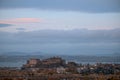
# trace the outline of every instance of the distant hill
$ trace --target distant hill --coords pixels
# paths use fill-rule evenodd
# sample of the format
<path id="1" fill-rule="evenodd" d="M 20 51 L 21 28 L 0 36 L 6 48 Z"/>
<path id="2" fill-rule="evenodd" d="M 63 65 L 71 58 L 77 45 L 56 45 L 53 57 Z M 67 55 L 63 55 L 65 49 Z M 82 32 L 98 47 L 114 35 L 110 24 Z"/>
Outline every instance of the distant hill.
<path id="1" fill-rule="evenodd" d="M 111 55 L 116 56 L 120 56 L 120 53 L 114 53 Z"/>
<path id="2" fill-rule="evenodd" d="M 5 53 L 0 53 L 0 55 L 13 56 L 20 56 L 33 55 L 45 55 L 45 53 L 41 52 L 31 52 L 33 53 L 25 52 L 3 52 Z"/>

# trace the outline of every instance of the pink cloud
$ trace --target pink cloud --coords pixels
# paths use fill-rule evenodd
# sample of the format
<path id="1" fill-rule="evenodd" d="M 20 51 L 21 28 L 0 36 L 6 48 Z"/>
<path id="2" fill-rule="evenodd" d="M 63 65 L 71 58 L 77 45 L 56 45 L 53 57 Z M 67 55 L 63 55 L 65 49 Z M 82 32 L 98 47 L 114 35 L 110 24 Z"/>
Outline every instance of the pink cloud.
<path id="1" fill-rule="evenodd" d="M 8 19 L 0 20 L 0 23 L 9 24 L 15 24 L 28 23 L 37 23 L 42 22 L 42 20 L 38 18 L 16 18 L 14 19 Z"/>

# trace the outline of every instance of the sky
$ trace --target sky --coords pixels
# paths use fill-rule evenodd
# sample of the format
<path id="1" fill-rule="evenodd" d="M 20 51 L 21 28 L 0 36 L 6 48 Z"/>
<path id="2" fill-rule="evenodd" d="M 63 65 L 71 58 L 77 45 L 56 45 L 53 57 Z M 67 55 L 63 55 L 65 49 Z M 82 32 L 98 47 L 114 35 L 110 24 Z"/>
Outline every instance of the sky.
<path id="1" fill-rule="evenodd" d="M 0 50 L 0 54 L 3 54 L 5 52 L 43 52 L 51 54 L 53 53 L 56 54 L 84 54 L 88 55 L 95 54 L 105 54 L 120 53 L 120 4 L 120 0 L 0 0 Z"/>

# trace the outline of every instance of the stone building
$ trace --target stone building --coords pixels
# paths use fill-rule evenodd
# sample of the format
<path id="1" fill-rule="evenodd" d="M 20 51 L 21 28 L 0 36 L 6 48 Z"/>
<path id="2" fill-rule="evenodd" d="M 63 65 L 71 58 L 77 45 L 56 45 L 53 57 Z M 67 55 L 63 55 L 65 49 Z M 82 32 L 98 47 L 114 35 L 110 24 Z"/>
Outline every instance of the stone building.
<path id="1" fill-rule="evenodd" d="M 22 66 L 24 67 L 22 68 L 34 68 L 40 65 L 41 63 L 40 59 L 36 59 L 32 58 L 33 59 L 28 60 L 26 64 Z"/>
<path id="2" fill-rule="evenodd" d="M 62 67 L 60 66 L 65 67 L 66 66 L 65 62 L 66 61 L 58 57 L 51 57 L 53 58 L 43 59 L 44 60 L 36 59 L 32 59 L 28 60 L 26 64 L 24 65 L 23 66 L 24 70 L 26 68 L 53 68 Z"/>

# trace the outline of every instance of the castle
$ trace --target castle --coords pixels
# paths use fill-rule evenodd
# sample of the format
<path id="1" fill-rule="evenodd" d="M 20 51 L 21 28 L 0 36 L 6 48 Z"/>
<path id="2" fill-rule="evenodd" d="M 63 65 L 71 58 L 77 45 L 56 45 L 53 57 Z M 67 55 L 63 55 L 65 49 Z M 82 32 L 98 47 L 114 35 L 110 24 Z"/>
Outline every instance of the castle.
<path id="1" fill-rule="evenodd" d="M 62 67 L 60 66 L 65 67 L 65 63 L 66 65 L 65 60 L 64 60 L 59 57 L 51 57 L 53 58 L 43 59 L 44 60 L 37 59 L 33 59 L 33 58 L 27 61 L 28 62 L 24 65 L 23 66 L 24 70 L 26 68 L 53 68 Z"/>

